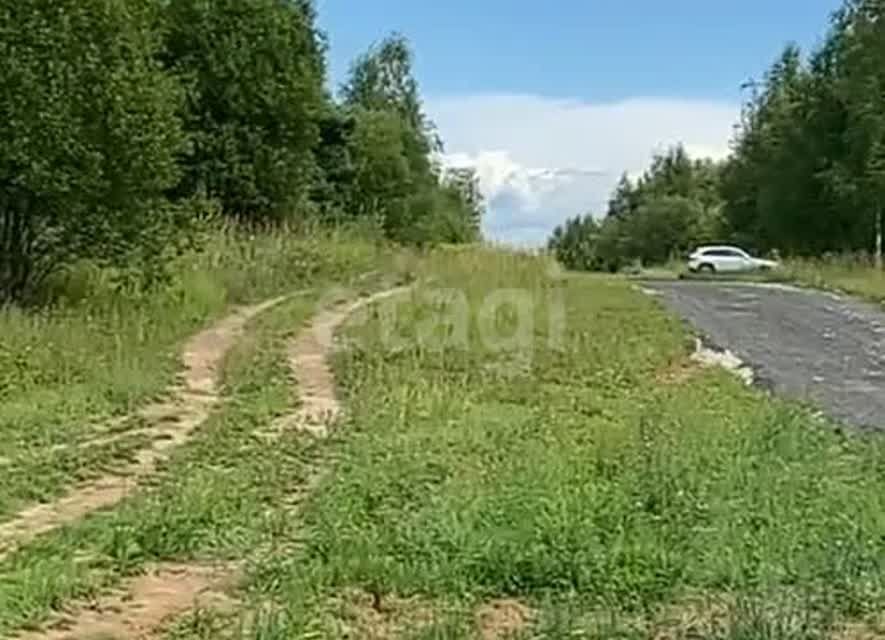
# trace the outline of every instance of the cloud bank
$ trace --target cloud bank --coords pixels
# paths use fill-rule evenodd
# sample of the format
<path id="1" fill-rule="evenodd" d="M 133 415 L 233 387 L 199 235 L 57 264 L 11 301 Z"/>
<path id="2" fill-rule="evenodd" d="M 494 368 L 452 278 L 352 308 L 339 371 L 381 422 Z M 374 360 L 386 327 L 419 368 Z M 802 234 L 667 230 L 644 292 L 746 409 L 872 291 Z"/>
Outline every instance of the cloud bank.
<path id="1" fill-rule="evenodd" d="M 554 226 L 568 216 L 588 212 L 602 214 L 613 186 L 624 171 L 636 177 L 647 167 L 653 153 L 680 141 L 692 155 L 721 158 L 728 154 L 728 143 L 739 114 L 738 104 L 672 99 L 634 99 L 613 103 L 594 103 L 521 95 L 484 95 L 428 100 L 427 109 L 446 142 L 445 163 L 451 166 L 475 166 L 489 209 L 484 232 L 493 239 L 519 244 L 541 244 Z"/>

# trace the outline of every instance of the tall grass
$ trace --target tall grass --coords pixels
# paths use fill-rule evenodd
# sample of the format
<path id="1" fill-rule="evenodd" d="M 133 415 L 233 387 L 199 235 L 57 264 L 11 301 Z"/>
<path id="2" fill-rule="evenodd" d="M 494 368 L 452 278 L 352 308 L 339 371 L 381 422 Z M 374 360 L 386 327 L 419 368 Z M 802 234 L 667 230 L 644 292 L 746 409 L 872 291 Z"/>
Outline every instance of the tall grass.
<path id="1" fill-rule="evenodd" d="M 107 272 L 85 266 L 69 271 L 56 285 L 56 301 L 41 309 L 0 308 L 0 449 L 0 456 L 11 456 L 62 442 L 74 441 L 89 425 L 113 415 L 125 413 L 165 389 L 178 369 L 178 346 L 189 335 L 235 304 L 256 301 L 327 280 L 378 268 L 385 248 L 345 232 L 273 233 L 250 235 L 234 229 L 216 229 L 210 233 L 201 251 L 180 256 L 169 268 L 169 282 L 146 291 L 122 286 Z"/>
<path id="2" fill-rule="evenodd" d="M 876 268 L 872 260 L 868 256 L 845 255 L 813 259 L 789 259 L 783 263 L 783 273 L 790 279 L 804 285 L 858 295 L 876 302 L 885 302 L 885 272 Z"/>

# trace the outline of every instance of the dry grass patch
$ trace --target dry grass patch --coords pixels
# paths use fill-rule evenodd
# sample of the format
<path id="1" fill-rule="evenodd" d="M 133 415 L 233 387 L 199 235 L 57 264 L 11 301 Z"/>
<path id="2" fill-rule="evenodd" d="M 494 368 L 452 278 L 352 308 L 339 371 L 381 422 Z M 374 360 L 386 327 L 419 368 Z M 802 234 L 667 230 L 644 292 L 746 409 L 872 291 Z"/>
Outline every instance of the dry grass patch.
<path id="1" fill-rule="evenodd" d="M 721 637 L 730 626 L 735 610 L 734 599 L 727 597 L 699 596 L 662 607 L 650 626 L 649 636 L 655 640 L 682 640 L 686 638 L 708 638 Z"/>
<path id="2" fill-rule="evenodd" d="M 657 371 L 654 376 L 655 380 L 658 384 L 669 386 L 675 386 L 685 384 L 697 377 L 707 369 L 706 365 L 691 357 L 682 357 L 671 362 Z"/>
<path id="3" fill-rule="evenodd" d="M 512 640 L 522 636 L 531 626 L 536 617 L 534 611 L 520 601 L 512 599 L 500 599 L 491 601 L 480 606 L 477 610 L 475 616 L 477 629 L 481 640 Z"/>
<path id="4" fill-rule="evenodd" d="M 336 620 L 337 626 L 335 637 L 344 639 L 373 640 L 393 640 L 411 636 L 437 623 L 440 619 L 440 608 L 429 601 L 419 598 L 401 598 L 390 595 L 383 596 L 355 589 L 346 591 L 335 599 L 333 607 L 337 612 Z"/>
<path id="5" fill-rule="evenodd" d="M 836 629 L 831 636 L 832 640 L 885 640 L 885 611 L 862 622 L 845 623 L 838 625 Z"/>
<path id="6" fill-rule="evenodd" d="M 166 626 L 179 616 L 195 607 L 230 610 L 234 603 L 224 592 L 230 585 L 233 573 L 229 568 L 179 564 L 150 567 L 145 573 L 128 581 L 116 593 L 71 606 L 63 615 L 45 628 L 17 636 L 18 640 L 67 640 L 82 639 L 125 640 L 147 640 L 163 637 Z"/>

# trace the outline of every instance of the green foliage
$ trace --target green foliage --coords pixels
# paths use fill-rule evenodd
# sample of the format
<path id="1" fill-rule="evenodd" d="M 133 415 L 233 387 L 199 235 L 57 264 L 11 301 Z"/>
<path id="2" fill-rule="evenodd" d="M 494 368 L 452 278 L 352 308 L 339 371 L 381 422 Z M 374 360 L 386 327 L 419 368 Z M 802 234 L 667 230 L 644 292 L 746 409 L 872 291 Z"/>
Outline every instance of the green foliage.
<path id="1" fill-rule="evenodd" d="M 599 253 L 600 233 L 600 226 L 591 214 L 568 219 L 564 224 L 556 228 L 548 242 L 548 248 L 562 265 L 569 269 L 586 271 L 603 269 L 604 264 Z"/>
<path id="2" fill-rule="evenodd" d="M 390 36 L 358 58 L 352 66 L 350 76 L 341 89 L 345 106 L 356 107 L 374 111 L 393 111 L 413 134 L 411 141 L 420 155 L 426 158 L 427 152 L 441 149 L 441 143 L 435 135 L 434 126 L 424 113 L 417 82 L 413 74 L 413 55 L 407 40 L 398 33 Z"/>
<path id="3" fill-rule="evenodd" d="M 594 230 L 594 265 L 615 268 L 635 259 L 653 263 L 696 243 L 728 240 L 754 250 L 775 250 L 786 255 L 815 256 L 836 252 L 869 254 L 880 250 L 885 210 L 885 7 L 880 0 L 848 0 L 834 17 L 826 42 L 807 60 L 796 46 L 787 46 L 760 82 L 746 83 L 753 95 L 744 108 L 730 156 L 719 168 L 710 162 L 693 163 L 680 148 L 656 158 L 648 172 L 634 184 L 625 176 L 620 180 L 609 204 L 608 215 L 600 230 Z M 551 241 L 554 246 L 565 234 L 559 232 Z M 683 198 L 682 204 L 666 200 L 671 197 Z"/>
<path id="4" fill-rule="evenodd" d="M 850 0 L 835 17 L 827 41 L 805 62 L 797 49 L 789 46 L 754 90 L 755 95 L 746 108 L 735 146 L 735 152 L 725 168 L 722 186 L 727 223 L 735 236 L 763 248 L 776 248 L 787 253 L 814 255 L 836 251 L 872 251 L 875 246 L 875 231 L 885 195 L 885 73 L 885 28 L 882 21 L 885 6 L 875 0 Z"/>
<path id="5" fill-rule="evenodd" d="M 62 265 L 76 258 L 90 257 L 103 263 L 150 265 L 173 241 L 180 211 L 166 201 L 163 194 L 176 184 L 180 171 L 175 159 L 185 141 L 178 115 L 182 97 L 179 85 L 162 71 L 154 58 L 159 46 L 150 4 L 134 0 L 24 0 L 5 4 L 0 11 L 0 84 L 4 88 L 0 108 L 0 303 L 27 296 Z"/>
<path id="6" fill-rule="evenodd" d="M 673 255 L 683 255 L 699 244 L 706 211 L 698 201 L 679 195 L 666 195 L 646 200 L 634 214 L 624 219 L 620 224 L 627 254 L 639 257 L 644 263 L 655 264 L 665 263 Z"/>
<path id="7" fill-rule="evenodd" d="M 443 148 L 433 125 L 424 113 L 412 67 L 412 54 L 406 40 L 395 34 L 373 48 L 354 63 L 348 80 L 342 88 L 343 105 L 353 119 L 353 131 L 349 141 L 349 158 L 353 165 L 353 182 L 345 199 L 352 214 L 377 220 L 390 238 L 400 242 L 419 244 L 474 241 L 478 239 L 483 206 L 475 173 L 466 169 L 443 171 L 435 165 L 432 155 Z"/>
<path id="8" fill-rule="evenodd" d="M 721 204 L 718 190 L 720 167 L 709 160 L 692 160 L 680 145 L 654 158 L 650 169 L 634 183 L 625 175 L 620 180 L 610 200 L 606 218 L 599 224 L 589 215 L 570 220 L 555 230 L 547 246 L 567 268 L 579 270 L 617 270 L 629 263 L 638 260 L 646 264 L 663 263 L 673 256 L 683 254 L 694 246 L 716 240 L 722 231 Z"/>
<path id="9" fill-rule="evenodd" d="M 314 150 L 319 140 L 319 116 L 325 108 L 323 48 L 314 23 L 313 11 L 308 3 L 274 0 L 176 0 L 165 5 L 165 59 L 169 68 L 182 78 L 188 88 L 187 129 L 191 137 L 190 151 L 184 156 L 184 193 L 202 193 L 219 200 L 227 213 L 252 222 L 278 222 L 305 209 L 315 171 Z"/>
<path id="10" fill-rule="evenodd" d="M 389 38 L 356 61 L 340 105 L 325 91 L 325 40 L 318 31 L 311 0 L 59 0 L 25 0 L 0 9 L 0 76 L 4 89 L 0 113 L 0 304 L 23 299 L 39 291 L 48 277 L 83 260 L 110 267 L 127 290 L 162 282 L 167 260 L 193 245 L 199 228 L 219 211 L 256 229 L 315 219 L 333 225 L 358 221 L 363 228 L 383 230 L 390 239 L 417 244 L 469 242 L 479 239 L 483 203 L 472 171 L 444 172 L 433 160 L 442 143 L 423 112 L 408 42 L 399 35 Z"/>
<path id="11" fill-rule="evenodd" d="M 377 111 L 357 109 L 354 116 L 355 126 L 350 142 L 351 157 L 354 161 L 354 178 L 349 202 L 353 215 L 379 219 L 389 235 L 399 227 L 407 226 L 407 219 L 412 213 L 408 207 L 408 200 L 412 192 L 412 168 L 406 156 L 405 139 L 408 134 L 403 120 L 394 111 Z"/>
<path id="12" fill-rule="evenodd" d="M 451 232 L 444 241 L 450 243 L 461 243 L 478 241 L 481 236 L 481 224 L 485 209 L 485 200 L 481 190 L 479 179 L 475 169 L 468 167 L 448 168 L 444 173 L 442 179 L 442 193 L 449 200 L 444 205 L 443 210 L 451 213 Z"/>

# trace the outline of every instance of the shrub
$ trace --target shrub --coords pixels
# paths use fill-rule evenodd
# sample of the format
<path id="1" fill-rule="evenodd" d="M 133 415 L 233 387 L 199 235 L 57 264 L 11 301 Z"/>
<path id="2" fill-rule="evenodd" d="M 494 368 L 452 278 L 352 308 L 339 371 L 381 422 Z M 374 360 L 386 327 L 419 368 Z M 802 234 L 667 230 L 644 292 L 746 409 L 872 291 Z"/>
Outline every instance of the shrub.
<path id="1" fill-rule="evenodd" d="M 193 142 L 186 157 L 183 187 L 185 194 L 202 193 L 219 200 L 226 212 L 253 222 L 277 222 L 305 206 L 317 171 L 313 151 L 319 141 L 319 122 L 326 105 L 323 50 L 314 25 L 314 14 L 308 2 L 271 0 L 176 0 L 165 7 L 166 39 L 165 55 L 168 66 L 182 78 L 189 89 L 187 127 Z"/>
<path id="2" fill-rule="evenodd" d="M 176 184 L 180 174 L 175 160 L 185 140 L 178 114 L 183 98 L 179 84 L 161 69 L 155 57 L 158 45 L 151 5 L 139 0 L 23 0 L 5 3 L 0 12 L 0 82 L 4 93 L 0 105 L 0 302 L 24 298 L 62 265 L 83 257 L 111 263 L 150 261 L 163 250 L 180 212 L 164 198 L 164 193 Z"/>

